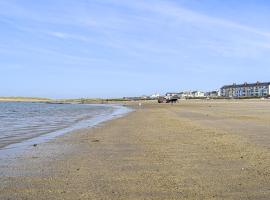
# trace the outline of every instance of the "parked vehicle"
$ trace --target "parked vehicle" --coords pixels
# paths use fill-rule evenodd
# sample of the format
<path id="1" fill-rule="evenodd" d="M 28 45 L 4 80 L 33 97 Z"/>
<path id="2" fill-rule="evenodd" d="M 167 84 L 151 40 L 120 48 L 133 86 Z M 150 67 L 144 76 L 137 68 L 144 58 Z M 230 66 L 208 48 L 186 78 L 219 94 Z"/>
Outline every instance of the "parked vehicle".
<path id="1" fill-rule="evenodd" d="M 166 103 L 166 98 L 162 96 L 161 95 L 158 99 L 158 103 Z"/>
<path id="2" fill-rule="evenodd" d="M 163 97 L 159 97 L 158 99 L 158 103 L 176 103 L 178 101 L 179 97 L 177 96 L 167 96 Z"/>

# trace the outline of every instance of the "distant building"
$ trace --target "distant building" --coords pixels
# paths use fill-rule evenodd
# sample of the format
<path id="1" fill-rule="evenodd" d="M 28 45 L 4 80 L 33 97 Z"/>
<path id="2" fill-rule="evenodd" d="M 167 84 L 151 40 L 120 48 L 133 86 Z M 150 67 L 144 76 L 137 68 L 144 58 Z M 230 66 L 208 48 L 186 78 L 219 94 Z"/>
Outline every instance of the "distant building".
<path id="1" fill-rule="evenodd" d="M 190 91 L 182 91 L 184 92 L 180 92 L 179 95 L 180 98 L 183 99 L 192 97 L 192 92 Z"/>
<path id="2" fill-rule="evenodd" d="M 165 94 L 165 99 L 170 100 L 175 99 L 179 99 L 180 97 L 180 93 L 174 92 L 169 92 Z"/>
<path id="3" fill-rule="evenodd" d="M 245 97 L 266 97 L 270 96 L 270 82 L 264 82 L 262 83 L 258 82 L 256 83 L 251 83 L 237 84 L 227 85 L 222 87 L 221 90 L 221 96 L 224 97 L 234 98 Z"/>
<path id="4" fill-rule="evenodd" d="M 221 96 L 220 91 L 221 90 L 213 90 L 215 91 L 206 92 L 205 95 L 206 97 L 215 98 Z"/>
<path id="5" fill-rule="evenodd" d="M 142 100 L 149 100 L 150 98 L 150 96 L 144 95 L 143 95 L 139 98 Z"/>
<path id="6" fill-rule="evenodd" d="M 180 93 L 176 92 L 168 92 L 165 94 L 165 98 L 168 99 L 180 99 Z"/>
<path id="7" fill-rule="evenodd" d="M 205 97 L 205 93 L 201 91 L 193 91 L 192 93 L 192 97 L 195 98 L 200 98 Z"/>
<path id="8" fill-rule="evenodd" d="M 192 98 L 201 98 L 205 97 L 205 93 L 201 91 L 186 91 L 182 92 L 169 92 L 165 94 L 166 98 L 174 97 L 178 97 L 179 99 Z"/>
<path id="9" fill-rule="evenodd" d="M 168 92 L 164 95 L 167 97 L 178 96 L 179 97 L 181 93 L 173 92 Z"/>
<path id="10" fill-rule="evenodd" d="M 152 95 L 149 97 L 152 99 L 158 99 L 160 96 L 161 95 L 157 93 Z"/>

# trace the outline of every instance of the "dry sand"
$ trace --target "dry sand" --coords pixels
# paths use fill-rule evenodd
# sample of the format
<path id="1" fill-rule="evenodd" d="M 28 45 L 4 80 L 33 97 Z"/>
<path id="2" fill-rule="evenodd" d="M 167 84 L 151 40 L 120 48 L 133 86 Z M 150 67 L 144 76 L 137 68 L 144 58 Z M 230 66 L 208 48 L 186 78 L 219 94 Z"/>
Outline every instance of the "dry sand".
<path id="1" fill-rule="evenodd" d="M 33 147 L 29 147 L 26 153 L 15 159 L 0 165 L 0 199 L 103 199 L 162 199 L 233 199 L 270 200 L 270 102 L 266 101 L 183 101 L 174 105 L 162 104 L 145 104 L 132 113 L 125 117 L 107 122 L 101 126 L 78 131 L 60 137 L 52 141 Z"/>

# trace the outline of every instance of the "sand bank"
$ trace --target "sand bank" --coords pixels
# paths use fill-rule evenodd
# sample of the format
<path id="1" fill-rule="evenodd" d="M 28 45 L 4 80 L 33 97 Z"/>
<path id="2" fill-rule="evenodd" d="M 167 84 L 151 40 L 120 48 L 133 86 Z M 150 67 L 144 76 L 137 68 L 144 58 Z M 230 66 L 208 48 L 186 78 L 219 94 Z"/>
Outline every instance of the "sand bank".
<path id="1" fill-rule="evenodd" d="M 267 134 L 270 127 L 270 102 L 202 102 L 190 101 L 172 105 L 147 104 L 125 117 L 107 122 L 95 128 L 80 130 L 35 147 L 30 146 L 25 154 L 0 166 L 0 199 L 157 199 L 270 199 L 270 134 Z"/>

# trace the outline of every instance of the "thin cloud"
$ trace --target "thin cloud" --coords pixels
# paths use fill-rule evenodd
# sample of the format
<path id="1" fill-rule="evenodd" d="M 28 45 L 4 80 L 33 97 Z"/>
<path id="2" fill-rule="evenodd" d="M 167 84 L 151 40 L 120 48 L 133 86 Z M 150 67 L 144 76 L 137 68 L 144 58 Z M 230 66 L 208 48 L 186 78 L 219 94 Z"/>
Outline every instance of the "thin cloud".
<path id="1" fill-rule="evenodd" d="M 92 44 L 96 44 L 122 51 L 127 54 L 143 57 L 145 52 L 156 54 L 166 54 L 177 55 L 180 49 L 183 45 L 187 48 L 191 48 L 196 49 L 205 48 L 222 56 L 243 57 L 258 54 L 254 51 L 249 51 L 241 46 L 257 47 L 257 52 L 268 47 L 264 43 L 269 43 L 270 37 L 270 33 L 259 29 L 234 22 L 209 16 L 180 6 L 175 4 L 170 1 L 132 1 L 104 0 L 102 5 L 114 5 L 114 8 L 107 8 L 106 13 L 100 14 L 97 12 L 85 12 L 70 16 L 66 13 L 62 13 L 61 17 L 58 18 L 59 13 L 53 13 L 49 16 L 39 16 L 35 11 L 31 10 L 28 12 L 27 8 L 15 3 L 3 4 L 9 6 L 14 10 L 10 13 L 18 12 L 15 16 L 23 15 L 24 18 L 37 23 L 57 24 L 60 31 L 53 30 L 52 26 L 48 25 L 46 30 L 35 29 L 35 27 L 22 27 L 9 20 L 7 22 L 21 30 L 36 33 L 46 34 L 59 39 L 70 40 Z M 66 32 L 60 29 L 69 25 L 80 28 L 83 33 Z M 185 32 L 204 32 L 206 36 L 194 37 Z M 128 8 L 133 12 L 116 12 L 115 7 Z M 165 40 L 164 42 L 157 37 L 151 37 L 156 33 L 163 36 Z M 183 24 L 189 28 L 188 31 L 184 32 L 179 27 Z M 206 35 L 214 31 L 218 32 L 214 36 L 216 39 Z M 170 23 L 169 31 L 162 30 L 162 26 L 168 28 L 167 21 Z M 243 36 L 243 33 L 247 33 L 253 37 Z M 91 3 L 84 3 L 89 6 L 87 8 L 91 9 Z M 146 33 L 149 27 L 153 33 Z M 191 26 L 200 28 L 200 30 L 191 27 Z M 66 8 L 62 10 L 68 10 L 68 3 Z M 188 42 L 189 40 L 191 44 L 183 44 Z M 79 7 L 85 4 L 78 4 Z M 10 16 L 7 12 L 3 12 L 7 15 Z M 95 35 L 91 34 L 94 30 Z M 167 35 L 171 32 L 171 36 Z M 170 42 L 173 38 L 174 42 Z"/>
<path id="2" fill-rule="evenodd" d="M 214 17 L 197 12 L 177 5 L 171 1 L 120 1 L 110 0 L 108 1 L 120 5 L 125 5 L 135 9 L 139 9 L 140 10 L 158 14 L 163 16 L 167 16 L 171 17 L 175 20 L 181 22 L 192 22 L 198 25 L 213 25 L 226 28 L 231 28 L 240 30 L 256 34 L 267 37 L 270 37 L 270 32 L 261 30 L 257 28 L 231 21 Z"/>

